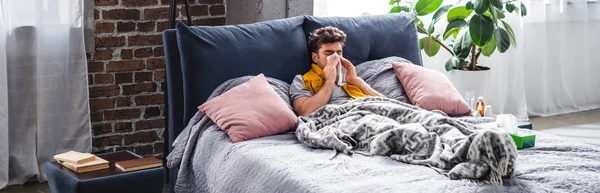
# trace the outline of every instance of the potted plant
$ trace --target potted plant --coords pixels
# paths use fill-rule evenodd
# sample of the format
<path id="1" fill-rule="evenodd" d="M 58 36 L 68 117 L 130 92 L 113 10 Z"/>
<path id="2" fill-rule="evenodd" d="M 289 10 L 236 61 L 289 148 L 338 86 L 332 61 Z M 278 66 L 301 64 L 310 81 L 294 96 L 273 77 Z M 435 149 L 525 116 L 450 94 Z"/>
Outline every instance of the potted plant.
<path id="1" fill-rule="evenodd" d="M 506 52 L 510 46 L 516 47 L 517 43 L 512 27 L 504 20 L 507 13 L 514 13 L 522 17 L 528 14 L 526 7 L 520 0 L 475 0 L 459 1 L 455 4 L 442 6 L 443 0 L 390 0 L 389 3 L 392 7 L 389 13 L 406 12 L 413 12 L 417 14 L 415 21 L 418 30 L 420 47 L 430 57 L 435 56 L 442 47 L 452 55 L 445 64 L 445 69 L 449 72 L 448 76 L 460 92 L 473 91 L 477 93 L 485 93 L 485 87 L 490 68 L 478 65 L 478 60 L 481 55 L 489 57 L 497 50 L 501 53 Z M 445 29 L 436 29 L 436 24 L 445 17 L 448 22 Z M 425 29 L 424 18 L 431 16 L 431 20 Z"/>

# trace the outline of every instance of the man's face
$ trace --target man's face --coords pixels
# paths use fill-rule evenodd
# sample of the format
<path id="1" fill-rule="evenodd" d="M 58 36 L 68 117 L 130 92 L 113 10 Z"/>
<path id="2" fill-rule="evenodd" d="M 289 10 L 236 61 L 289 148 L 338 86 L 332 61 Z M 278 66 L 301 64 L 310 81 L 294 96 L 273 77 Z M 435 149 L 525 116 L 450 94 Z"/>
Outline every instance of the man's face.
<path id="1" fill-rule="evenodd" d="M 312 53 L 312 58 L 313 62 L 323 69 L 327 64 L 327 56 L 337 53 L 338 55 L 342 56 L 342 43 L 340 42 L 335 42 L 337 43 L 322 44 L 321 48 L 318 51 L 318 53 Z"/>

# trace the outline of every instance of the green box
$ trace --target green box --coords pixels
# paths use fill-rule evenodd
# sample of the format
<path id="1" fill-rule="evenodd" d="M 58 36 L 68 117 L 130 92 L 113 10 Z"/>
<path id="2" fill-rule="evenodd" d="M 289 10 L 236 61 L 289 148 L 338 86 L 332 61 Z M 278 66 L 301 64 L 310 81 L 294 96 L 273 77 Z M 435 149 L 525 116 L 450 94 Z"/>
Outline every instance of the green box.
<path id="1" fill-rule="evenodd" d="M 517 149 L 521 149 L 525 148 L 534 147 L 536 135 L 534 133 L 521 130 L 519 130 L 519 133 L 515 134 L 510 134 L 510 135 L 514 141 L 517 147 Z"/>

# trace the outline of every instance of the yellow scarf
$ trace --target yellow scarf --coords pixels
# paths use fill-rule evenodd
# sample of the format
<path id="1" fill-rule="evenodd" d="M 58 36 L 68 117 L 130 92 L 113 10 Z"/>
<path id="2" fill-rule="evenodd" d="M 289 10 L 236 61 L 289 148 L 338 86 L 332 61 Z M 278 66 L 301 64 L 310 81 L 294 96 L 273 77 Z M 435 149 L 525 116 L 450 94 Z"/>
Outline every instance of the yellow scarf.
<path id="1" fill-rule="evenodd" d="M 303 75 L 304 85 L 313 95 L 318 92 L 323 85 L 323 84 L 325 77 L 323 70 L 317 65 L 312 63 L 311 68 L 308 72 Z M 368 95 L 367 95 L 361 91 L 359 87 L 352 85 L 346 83 L 346 84 L 342 85 L 342 87 L 348 95 L 355 99 L 359 98 L 368 97 Z"/>

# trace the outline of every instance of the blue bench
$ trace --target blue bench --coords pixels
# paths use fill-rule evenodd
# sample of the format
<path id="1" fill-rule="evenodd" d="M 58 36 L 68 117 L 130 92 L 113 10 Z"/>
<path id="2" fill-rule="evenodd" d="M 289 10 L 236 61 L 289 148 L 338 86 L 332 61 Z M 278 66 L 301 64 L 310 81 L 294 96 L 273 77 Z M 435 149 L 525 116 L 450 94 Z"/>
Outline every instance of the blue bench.
<path id="1" fill-rule="evenodd" d="M 100 170 L 81 173 L 77 173 L 55 162 L 49 162 L 45 163 L 45 167 L 48 180 L 48 184 L 52 193 L 131 193 L 135 192 L 152 193 L 162 193 L 165 180 L 165 169 L 161 167 L 129 172 L 122 172 L 114 166 L 115 162 L 140 158 L 142 157 L 129 151 L 121 151 L 96 155 L 108 161 L 109 161 L 110 168 Z"/>

